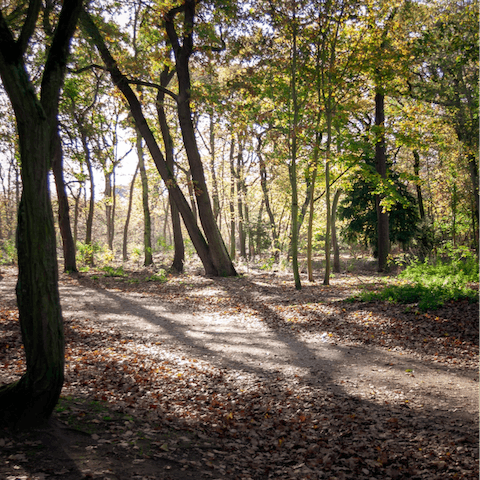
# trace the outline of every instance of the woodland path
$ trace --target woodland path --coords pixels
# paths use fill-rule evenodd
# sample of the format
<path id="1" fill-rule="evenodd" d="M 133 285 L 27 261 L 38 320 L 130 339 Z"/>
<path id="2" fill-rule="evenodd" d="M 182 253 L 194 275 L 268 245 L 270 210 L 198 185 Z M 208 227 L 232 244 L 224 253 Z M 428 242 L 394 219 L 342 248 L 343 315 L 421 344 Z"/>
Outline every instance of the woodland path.
<path id="1" fill-rule="evenodd" d="M 279 380 L 306 388 L 341 402 L 361 402 L 368 405 L 375 418 L 375 410 L 393 409 L 387 416 L 395 423 L 406 408 L 418 431 L 418 437 L 428 443 L 428 430 L 438 430 L 447 442 L 449 436 L 468 444 L 451 446 L 478 463 L 478 439 L 478 387 L 477 356 L 466 347 L 476 348 L 470 337 L 458 348 L 439 340 L 434 329 L 440 319 L 447 323 L 446 316 L 454 311 L 478 329 L 478 305 L 462 305 L 424 315 L 417 312 L 406 312 L 405 306 L 347 303 L 343 300 L 370 279 L 344 275 L 332 280 L 332 287 L 309 284 L 300 292 L 294 291 L 288 278 L 259 271 L 237 279 L 213 279 L 192 275 L 173 278 L 167 283 L 141 281 L 149 272 L 130 273 L 128 278 L 108 278 L 101 275 L 61 276 L 60 289 L 65 322 L 79 321 L 105 332 L 120 332 L 118 338 L 161 346 L 172 358 L 195 359 L 220 371 L 237 382 L 274 384 Z M 14 304 L 15 275 L 5 273 L 0 282 L 0 293 L 4 302 Z M 290 476 L 259 476 L 250 478 L 331 478 L 309 473 L 308 464 Z M 474 478 L 475 472 L 464 465 L 453 478 Z M 74 391 L 75 380 L 73 372 L 67 370 L 67 391 Z M 364 478 L 404 478 L 390 470 L 391 476 L 366 474 Z M 371 427 L 379 426 L 379 438 L 389 437 L 376 418 Z M 417 478 L 437 478 L 435 471 L 427 471 Z M 449 471 L 440 463 L 439 470 L 445 469 L 438 478 L 450 478 Z M 378 341 L 381 332 L 386 340 Z M 455 325 L 445 326 L 455 331 Z"/>

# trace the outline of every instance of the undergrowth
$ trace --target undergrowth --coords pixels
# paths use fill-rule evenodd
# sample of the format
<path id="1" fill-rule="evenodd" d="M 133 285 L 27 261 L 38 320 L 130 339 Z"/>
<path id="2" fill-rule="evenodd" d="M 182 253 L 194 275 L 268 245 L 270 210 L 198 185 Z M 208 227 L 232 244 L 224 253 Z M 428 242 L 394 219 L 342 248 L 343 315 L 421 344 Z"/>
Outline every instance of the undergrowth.
<path id="1" fill-rule="evenodd" d="M 473 303 L 478 301 L 478 290 L 471 284 L 478 284 L 479 278 L 478 264 L 476 258 L 472 257 L 446 261 L 439 260 L 433 263 L 427 262 L 415 262 L 408 266 L 399 274 L 397 283 L 386 285 L 381 291 L 372 292 L 367 290 L 350 300 L 371 301 L 379 300 L 405 304 L 417 303 L 420 311 L 433 310 L 439 308 L 449 301 L 466 300 Z"/>

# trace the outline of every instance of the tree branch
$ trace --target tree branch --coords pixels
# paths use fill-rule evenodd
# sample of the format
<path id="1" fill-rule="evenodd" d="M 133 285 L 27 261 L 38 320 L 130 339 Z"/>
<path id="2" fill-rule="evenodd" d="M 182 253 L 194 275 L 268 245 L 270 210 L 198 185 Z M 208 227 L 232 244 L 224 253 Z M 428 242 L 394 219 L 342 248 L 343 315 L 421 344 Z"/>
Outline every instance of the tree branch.
<path id="1" fill-rule="evenodd" d="M 39 14 L 41 8 L 42 2 L 41 0 L 33 0 L 29 2 L 29 5 L 26 19 L 19 37 L 17 43 L 23 56 L 28 48 L 28 43 L 35 30 L 36 25 Z"/>
<path id="2" fill-rule="evenodd" d="M 127 79 L 127 82 L 130 84 L 144 86 L 154 88 L 168 95 L 172 98 L 177 102 L 178 100 L 178 96 L 174 93 L 166 88 L 156 83 L 139 80 L 131 79 Z"/>

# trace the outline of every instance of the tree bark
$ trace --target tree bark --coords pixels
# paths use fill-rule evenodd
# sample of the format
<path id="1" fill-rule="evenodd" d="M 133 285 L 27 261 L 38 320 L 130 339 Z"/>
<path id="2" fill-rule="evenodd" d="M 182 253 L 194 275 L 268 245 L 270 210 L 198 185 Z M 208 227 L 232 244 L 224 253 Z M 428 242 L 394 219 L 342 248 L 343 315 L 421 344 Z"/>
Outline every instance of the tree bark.
<path id="1" fill-rule="evenodd" d="M 0 387 L 0 420 L 18 427 L 28 427 L 44 422 L 51 414 L 58 400 L 64 380 L 64 345 L 63 324 L 58 289 L 58 269 L 56 257 L 55 232 L 50 197 L 48 175 L 54 153 L 59 97 L 64 78 L 71 37 L 74 32 L 81 6 L 81 0 L 65 0 L 60 14 L 56 31 L 48 51 L 43 73 L 39 99 L 28 76 L 23 58 L 28 46 L 29 38 L 33 34 L 41 5 L 40 1 L 32 1 L 19 40 L 15 40 L 0 10 L 0 75 L 15 112 L 20 149 L 21 173 L 23 188 L 18 213 L 17 236 L 18 260 L 18 280 L 16 289 L 20 323 L 26 358 L 26 373 L 15 383 Z"/>
<path id="2" fill-rule="evenodd" d="M 235 223 L 235 207 L 234 203 L 235 193 L 235 183 L 236 177 L 235 173 L 234 156 L 234 137 L 232 134 L 230 149 L 229 161 L 230 169 L 230 198 L 229 202 L 230 218 L 230 255 L 232 259 L 236 259 L 236 245 L 235 230 L 236 232 Z"/>
<path id="3" fill-rule="evenodd" d="M 385 130 L 384 92 L 377 88 L 375 99 L 375 124 L 377 128 L 377 138 L 375 146 L 375 153 L 376 171 L 382 180 L 386 180 L 387 176 L 387 160 L 386 155 Z M 378 257 L 378 271 L 383 272 L 386 268 L 387 260 L 389 252 L 389 213 L 382 207 L 381 203 L 383 196 L 378 194 L 375 197 L 375 201 L 377 216 L 377 235 Z"/>
<path id="4" fill-rule="evenodd" d="M 185 250 L 181 225 L 180 213 L 169 190 L 168 189 L 172 224 L 174 244 L 174 257 L 171 268 L 174 272 L 182 273 L 184 269 L 185 254 Z M 158 90 L 156 104 L 157 114 L 165 148 L 165 155 L 167 167 L 171 172 L 174 177 L 175 175 L 174 148 L 173 142 L 167 120 L 164 103 L 165 101 L 165 95 L 163 91 Z M 165 67 L 160 76 L 160 83 L 162 87 L 166 88 L 173 76 L 174 72 Z"/>
<path id="5" fill-rule="evenodd" d="M 183 43 L 181 46 L 174 24 L 174 18 L 178 12 L 176 8 L 167 13 L 165 17 L 165 28 L 174 52 L 179 93 L 177 99 L 178 116 L 184 145 L 190 167 L 195 188 L 196 200 L 201 224 L 211 252 L 211 258 L 220 276 L 233 276 L 237 275 L 215 220 L 206 184 L 204 170 L 196 140 L 190 104 L 191 88 L 189 65 L 189 60 L 193 50 L 193 34 L 196 0 L 185 0 L 183 6 L 185 16 L 184 25 Z"/>
<path id="6" fill-rule="evenodd" d="M 243 173 L 243 158 L 242 145 L 239 141 L 239 150 L 237 154 L 237 167 L 235 172 L 236 180 L 237 202 L 238 226 L 239 248 L 239 256 L 245 259 L 247 255 L 246 252 L 246 240 L 245 221 L 245 217 L 243 197 L 242 181 Z"/>
<path id="7" fill-rule="evenodd" d="M 414 159 L 414 173 L 417 178 L 416 183 L 417 199 L 419 210 L 419 214 L 422 221 L 425 217 L 425 213 L 423 199 L 422 191 L 420 183 L 420 179 L 419 175 L 420 171 L 420 157 L 418 151 L 414 149 L 413 153 Z"/>
<path id="8" fill-rule="evenodd" d="M 144 223 L 144 266 L 150 266 L 153 262 L 152 256 L 151 233 L 151 220 L 149 207 L 148 188 L 148 181 L 144 161 L 144 157 L 142 141 L 143 140 L 141 135 L 137 128 L 136 146 L 138 159 L 138 166 L 140 174 L 142 187 L 142 199 Z"/>
<path id="9" fill-rule="evenodd" d="M 132 208 L 134 187 L 136 178 L 139 168 L 137 164 L 130 186 L 129 195 L 129 199 L 126 218 L 124 227 L 123 236 L 123 250 L 122 248 L 123 260 L 124 262 L 128 260 L 128 230 L 131 216 L 131 212 Z"/>
<path id="10" fill-rule="evenodd" d="M 58 222 L 62 240 L 64 260 L 64 271 L 68 273 L 73 272 L 78 272 L 76 264 L 76 252 L 75 243 L 72 234 L 69 210 L 68 198 L 66 193 L 63 172 L 63 155 L 61 141 L 57 133 L 55 141 L 55 151 L 52 160 L 52 169 L 54 176 L 58 201 Z"/>
<path id="11" fill-rule="evenodd" d="M 127 79 L 120 71 L 115 61 L 111 55 L 98 29 L 87 13 L 83 11 L 80 18 L 82 27 L 95 44 L 115 84 L 123 94 L 128 103 L 137 128 L 142 135 L 158 170 L 181 214 L 195 249 L 201 260 L 207 275 L 218 276 L 225 275 L 225 269 L 218 269 L 218 262 L 215 256 L 215 250 L 212 250 L 199 229 L 189 205 L 175 180 L 173 173 L 168 169 L 163 155 L 150 128 L 143 114 L 141 106 Z"/>
<path id="12" fill-rule="evenodd" d="M 332 204 L 331 228 L 332 236 L 332 246 L 334 253 L 333 269 L 334 273 L 340 273 L 341 269 L 340 268 L 340 259 L 339 246 L 337 237 L 336 226 L 336 219 L 338 203 L 339 199 L 341 195 L 342 191 L 341 189 L 337 189 L 334 196 Z"/>

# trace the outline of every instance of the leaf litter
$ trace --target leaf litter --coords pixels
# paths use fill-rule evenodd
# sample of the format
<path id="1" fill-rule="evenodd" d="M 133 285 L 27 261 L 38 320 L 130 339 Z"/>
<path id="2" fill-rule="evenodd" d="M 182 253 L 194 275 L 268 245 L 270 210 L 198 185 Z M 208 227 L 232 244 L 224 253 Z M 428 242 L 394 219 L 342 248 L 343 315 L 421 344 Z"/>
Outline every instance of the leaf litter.
<path id="1" fill-rule="evenodd" d="M 382 303 L 361 304 L 344 302 L 358 288 L 356 277 L 342 276 L 329 289 L 308 283 L 301 292 L 295 291 L 289 279 L 261 272 L 236 279 L 210 279 L 196 275 L 171 277 L 167 283 L 128 282 L 123 279 L 62 276 L 62 298 L 68 294 L 73 306 L 64 305 L 66 338 L 66 379 L 61 400 L 49 428 L 31 433 L 0 432 L 1 477 L 37 479 L 123 478 L 304 479 L 411 479 L 478 478 L 478 407 L 476 367 L 478 363 L 478 305 L 455 303 L 425 314 L 401 306 Z M 124 321 L 105 321 L 109 305 L 101 301 L 113 294 L 115 301 L 129 297 L 134 315 L 155 300 L 181 313 L 173 327 L 183 324 L 182 333 L 168 337 L 163 330 L 142 328 Z M 15 303 L 5 295 L 0 309 L 2 382 L 18 378 L 25 369 Z M 300 351 L 291 365 L 278 348 L 266 345 L 241 359 L 239 352 L 255 343 L 255 337 L 274 345 L 279 342 Z M 248 337 L 248 342 L 240 342 L 230 358 L 229 349 L 237 337 L 232 325 L 240 325 Z M 334 357 L 341 351 L 346 352 L 338 366 Z M 5 289 L 6 275 L 0 285 Z"/>

